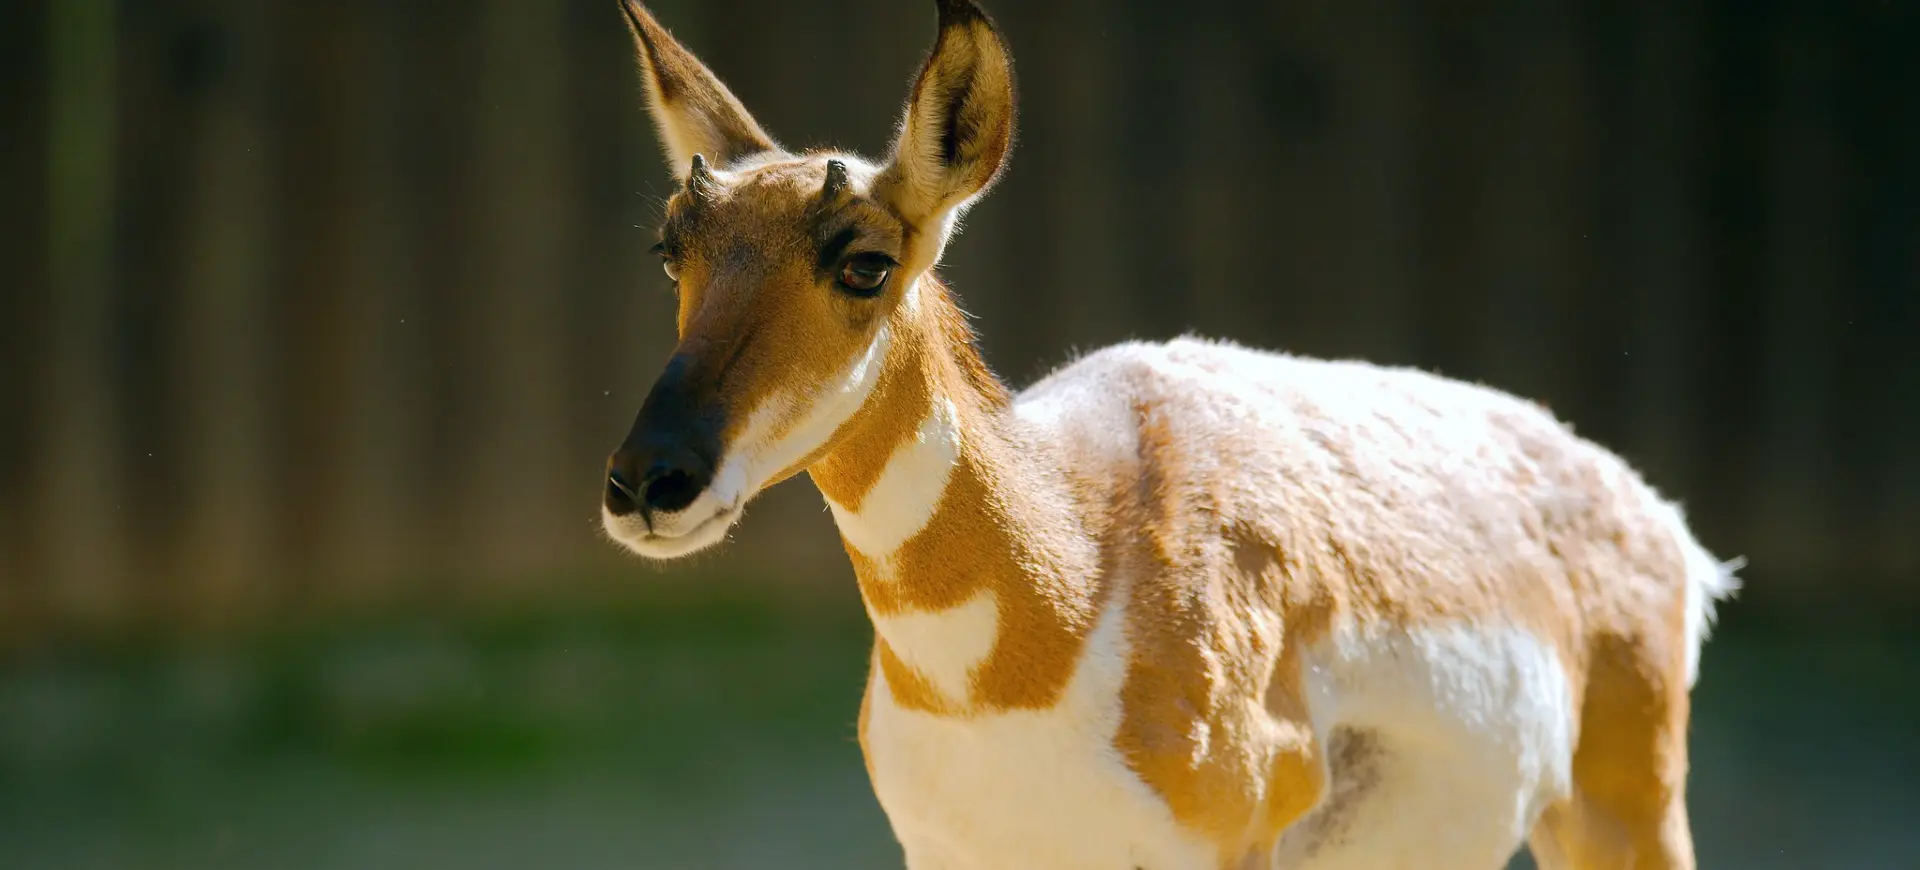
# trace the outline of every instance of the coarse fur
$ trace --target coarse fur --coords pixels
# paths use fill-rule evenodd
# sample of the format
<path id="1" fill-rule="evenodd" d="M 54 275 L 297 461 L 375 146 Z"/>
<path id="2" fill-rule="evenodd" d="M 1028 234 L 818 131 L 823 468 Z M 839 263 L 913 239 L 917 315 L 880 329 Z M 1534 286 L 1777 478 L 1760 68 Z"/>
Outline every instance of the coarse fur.
<path id="1" fill-rule="evenodd" d="M 648 558 L 675 558 L 720 542 L 755 493 L 804 470 L 825 496 L 877 634 L 858 728 L 869 774 L 911 870 L 1363 868 L 1499 868 L 1524 841 L 1544 868 L 1693 868 L 1685 801 L 1688 699 L 1714 608 L 1738 583 L 1690 534 L 1681 514 L 1615 455 L 1577 436 L 1540 407 L 1495 390 L 1410 370 L 1299 358 L 1196 338 L 1114 345 L 1076 360 L 1016 396 L 981 361 L 964 315 L 932 271 L 962 212 L 997 178 L 1013 140 L 1013 68 L 990 18 L 969 0 L 938 0 L 939 39 L 914 85 L 891 155 L 876 163 L 833 150 L 791 154 L 774 143 L 719 80 L 633 0 L 625 0 L 649 105 L 682 188 L 669 202 L 660 250 L 679 293 L 679 344 L 610 465 L 604 523 L 612 538 Z"/>

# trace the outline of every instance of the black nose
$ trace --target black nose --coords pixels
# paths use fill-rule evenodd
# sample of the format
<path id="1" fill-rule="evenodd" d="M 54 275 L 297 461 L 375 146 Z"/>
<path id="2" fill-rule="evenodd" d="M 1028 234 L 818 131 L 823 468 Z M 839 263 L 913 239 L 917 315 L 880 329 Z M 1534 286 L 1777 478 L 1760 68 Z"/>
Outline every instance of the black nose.
<path id="1" fill-rule="evenodd" d="M 609 464 L 605 501 L 607 509 L 615 515 L 624 515 L 637 511 L 671 513 L 689 506 L 712 481 L 711 465 L 689 450 L 630 452 L 624 449 L 614 454 Z"/>

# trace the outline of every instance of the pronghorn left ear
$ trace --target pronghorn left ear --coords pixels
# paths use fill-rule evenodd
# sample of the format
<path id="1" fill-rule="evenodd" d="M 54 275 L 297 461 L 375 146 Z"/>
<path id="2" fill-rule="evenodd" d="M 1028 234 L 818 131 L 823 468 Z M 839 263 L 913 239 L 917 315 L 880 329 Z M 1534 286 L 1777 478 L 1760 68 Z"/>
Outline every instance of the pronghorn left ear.
<path id="1" fill-rule="evenodd" d="M 621 0 L 622 9 L 635 41 L 639 64 L 643 71 L 649 107 L 665 145 L 670 168 L 682 181 L 687 178 L 694 155 L 702 155 L 713 165 L 722 167 L 743 157 L 779 148 L 720 79 L 663 28 L 638 0 Z"/>
<path id="2" fill-rule="evenodd" d="M 874 180 L 873 194 L 891 204 L 906 219 L 941 242 L 955 217 L 996 180 L 1010 147 L 1014 128 L 1015 98 L 1010 57 L 991 20 L 973 0 L 938 0 L 939 38 L 917 79 L 898 132 L 891 164 Z"/>

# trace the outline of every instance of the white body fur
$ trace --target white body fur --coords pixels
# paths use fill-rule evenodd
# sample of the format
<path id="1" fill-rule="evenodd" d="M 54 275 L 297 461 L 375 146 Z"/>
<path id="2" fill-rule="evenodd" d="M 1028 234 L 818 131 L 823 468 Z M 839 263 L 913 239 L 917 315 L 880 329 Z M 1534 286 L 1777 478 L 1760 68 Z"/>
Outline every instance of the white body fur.
<path id="1" fill-rule="evenodd" d="M 1317 740 L 1331 748 L 1332 783 L 1320 806 L 1289 831 L 1271 858 L 1273 870 L 1383 870 L 1389 868 L 1484 870 L 1501 866 L 1525 840 L 1544 807 L 1568 794 L 1579 727 L 1573 689 L 1552 646 L 1520 628 L 1464 621 L 1410 630 L 1367 624 L 1343 624 L 1308 652 L 1305 680 Z M 996 870 L 1002 868 L 1213 870 L 1229 860 L 1176 824 L 1164 804 L 1126 765 L 1113 748 L 1129 646 L 1118 604 L 1112 604 L 1087 646 L 1065 700 L 1050 710 L 1012 712 L 955 720 L 894 706 L 883 676 L 871 681 L 867 741 L 878 794 L 903 844 L 910 870 Z M 1302 426 L 1280 395 L 1386 414 L 1375 386 L 1384 379 L 1403 390 L 1399 399 L 1458 405 L 1462 397 L 1520 407 L 1505 395 L 1413 372 L 1291 358 L 1208 342 L 1182 341 L 1169 346 L 1129 344 L 1096 353 L 1062 370 L 1016 399 L 1016 412 L 1048 441 L 1103 433 L 1110 443 L 1092 449 L 1118 454 L 1136 450 L 1134 425 L 1117 390 L 1143 365 L 1194 389 L 1187 396 L 1213 413 L 1195 416 L 1194 438 L 1206 438 L 1205 426 L 1282 430 Z M 929 422 L 918 441 L 902 445 L 860 515 L 832 506 L 844 537 L 877 560 L 914 535 L 935 511 L 957 451 L 951 426 Z M 938 613 L 875 621 L 877 630 L 908 662 L 920 662 L 948 690 L 995 645 L 995 623 L 973 604 Z M 1647 493 L 1648 509 L 1659 512 L 1689 556 L 1686 649 L 1691 684 L 1714 601 L 1730 592 L 1731 577 L 1688 533 L 1677 510 Z"/>

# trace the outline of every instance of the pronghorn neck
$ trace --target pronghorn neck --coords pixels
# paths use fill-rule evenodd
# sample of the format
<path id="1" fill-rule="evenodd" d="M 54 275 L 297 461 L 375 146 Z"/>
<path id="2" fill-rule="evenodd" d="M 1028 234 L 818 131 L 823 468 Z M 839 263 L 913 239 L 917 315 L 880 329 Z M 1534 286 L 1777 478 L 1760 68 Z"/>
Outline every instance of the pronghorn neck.
<path id="1" fill-rule="evenodd" d="M 876 632 L 878 664 L 895 700 L 906 706 L 955 715 L 985 710 L 1051 707 L 1064 685 L 1093 618 L 1092 561 L 1056 473 L 1032 456 L 1032 446 L 1012 417 L 1007 390 L 982 363 L 961 313 L 930 274 L 914 290 L 920 298 L 895 321 L 898 332 L 880 382 L 853 430 L 809 470 L 836 519 Z"/>

